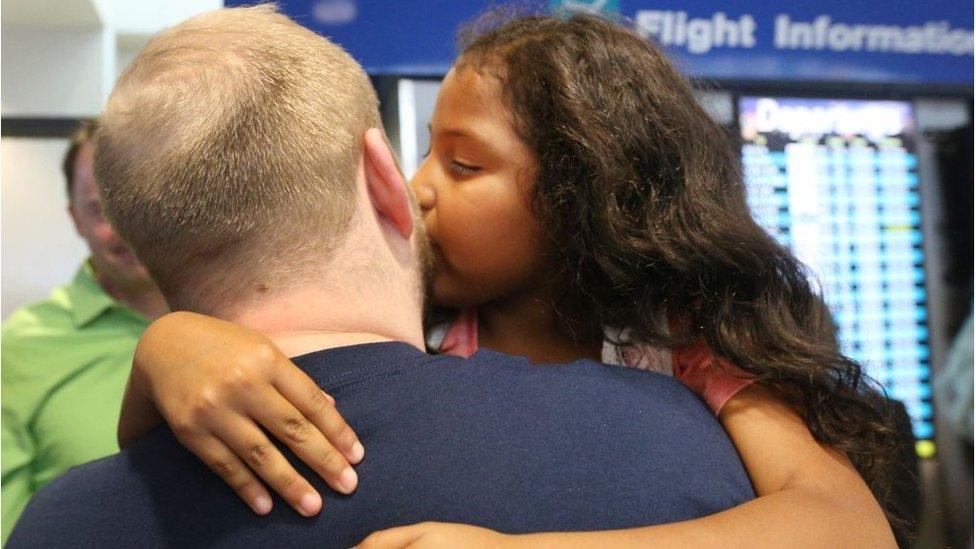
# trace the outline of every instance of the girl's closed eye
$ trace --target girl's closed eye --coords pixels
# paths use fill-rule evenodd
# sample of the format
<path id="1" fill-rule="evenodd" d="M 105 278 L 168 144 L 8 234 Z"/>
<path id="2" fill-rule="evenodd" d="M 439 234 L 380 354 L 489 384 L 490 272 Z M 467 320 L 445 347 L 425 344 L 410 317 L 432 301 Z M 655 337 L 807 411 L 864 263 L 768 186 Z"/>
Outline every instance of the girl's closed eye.
<path id="1" fill-rule="evenodd" d="M 458 175 L 462 176 L 466 176 L 471 175 L 475 173 L 481 169 L 475 166 L 468 165 L 455 160 L 451 162 L 450 169 Z"/>

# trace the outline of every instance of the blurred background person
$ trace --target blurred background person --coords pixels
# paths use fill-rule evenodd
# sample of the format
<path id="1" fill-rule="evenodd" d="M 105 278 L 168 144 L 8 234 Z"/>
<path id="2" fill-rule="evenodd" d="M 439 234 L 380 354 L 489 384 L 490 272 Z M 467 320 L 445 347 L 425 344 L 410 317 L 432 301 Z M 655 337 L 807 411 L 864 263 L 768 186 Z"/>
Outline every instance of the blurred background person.
<path id="1" fill-rule="evenodd" d="M 972 310 L 953 342 L 946 365 L 937 377 L 935 383 L 936 395 L 940 402 L 939 413 L 946 420 L 946 424 L 953 430 L 945 435 L 954 435 L 964 443 L 972 464 L 973 445 L 974 397 L 974 379 L 973 375 L 974 359 L 974 334 L 973 315 Z"/>
<path id="2" fill-rule="evenodd" d="M 91 254 L 78 269 L 72 281 L 55 289 L 46 300 L 18 309 L 3 323 L 0 347 L 2 383 L 2 529 L 4 541 L 32 494 L 73 466 L 117 452 L 116 430 L 121 402 L 136 343 L 149 322 L 168 311 L 165 300 L 146 271 L 103 216 L 93 169 L 93 135 L 98 122 L 84 122 L 73 136 L 63 161 L 69 214 L 79 235 L 86 243 Z"/>
<path id="3" fill-rule="evenodd" d="M 947 510 L 946 522 L 949 539 L 955 547 L 973 547 L 973 460 L 974 436 L 974 330 L 972 304 L 969 315 L 958 332 L 949 350 L 947 362 L 935 378 L 934 388 L 940 432 L 939 437 L 941 462 L 945 473 L 943 477 L 944 505 Z"/>

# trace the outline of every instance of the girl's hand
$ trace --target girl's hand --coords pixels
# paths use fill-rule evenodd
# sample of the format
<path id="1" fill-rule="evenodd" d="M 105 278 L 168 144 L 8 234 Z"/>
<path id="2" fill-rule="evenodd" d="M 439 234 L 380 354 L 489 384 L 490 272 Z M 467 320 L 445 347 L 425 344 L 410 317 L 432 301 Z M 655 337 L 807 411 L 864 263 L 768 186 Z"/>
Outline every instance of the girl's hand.
<path id="1" fill-rule="evenodd" d="M 385 549 L 408 548 L 414 549 L 454 547 L 464 547 L 469 549 L 514 547 L 518 537 L 499 533 L 485 528 L 460 524 L 426 522 L 417 524 L 377 531 L 358 544 L 355 549 Z"/>
<path id="2" fill-rule="evenodd" d="M 119 445 L 124 446 L 165 420 L 180 442 L 225 480 L 257 514 L 268 514 L 273 502 L 258 476 L 304 516 L 314 515 L 322 508 L 321 496 L 293 467 L 264 433 L 264 429 L 282 442 L 338 492 L 347 494 L 355 490 L 359 479 L 350 465 L 363 459 L 364 450 L 356 435 L 335 408 L 335 400 L 323 391 L 261 334 L 229 322 L 191 313 L 175 311 L 153 322 L 139 341 L 119 424 Z"/>

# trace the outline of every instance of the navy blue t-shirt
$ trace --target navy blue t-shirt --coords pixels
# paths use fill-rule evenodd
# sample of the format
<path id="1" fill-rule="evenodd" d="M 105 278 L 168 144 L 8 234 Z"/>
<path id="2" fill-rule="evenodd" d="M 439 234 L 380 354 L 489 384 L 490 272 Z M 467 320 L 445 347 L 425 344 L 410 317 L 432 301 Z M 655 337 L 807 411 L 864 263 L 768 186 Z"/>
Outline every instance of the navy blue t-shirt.
<path id="1" fill-rule="evenodd" d="M 257 517 L 223 482 L 177 442 L 169 430 L 162 427 L 121 453 L 74 469 L 36 494 L 9 539 L 8 547 L 94 546 L 101 547 L 216 546 L 272 546 L 351 547 L 375 530 L 429 520 L 476 524 L 507 532 L 615 529 L 692 519 L 732 507 L 755 496 L 731 441 L 703 404 L 673 379 L 651 373 L 581 361 L 565 365 L 531 366 L 526 360 L 483 350 L 469 359 L 427 355 L 404 343 L 375 343 L 321 351 L 296 358 L 295 362 L 337 400 L 340 410 L 366 447 L 366 458 L 358 467 L 360 486 L 351 497 L 334 493 L 307 468 L 300 469 L 324 496 L 323 512 L 311 519 L 301 517 L 279 498 L 270 516 Z"/>

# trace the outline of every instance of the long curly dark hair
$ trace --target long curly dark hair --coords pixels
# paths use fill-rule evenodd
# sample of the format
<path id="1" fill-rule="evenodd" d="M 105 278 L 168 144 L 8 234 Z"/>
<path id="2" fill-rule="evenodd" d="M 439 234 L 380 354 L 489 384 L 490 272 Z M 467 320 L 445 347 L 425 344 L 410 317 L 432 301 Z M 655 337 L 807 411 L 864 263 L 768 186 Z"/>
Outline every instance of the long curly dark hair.
<path id="1" fill-rule="evenodd" d="M 564 19 L 535 14 L 513 18 L 492 11 L 462 31 L 458 70 L 474 69 L 498 78 L 519 136 L 536 155 L 539 167 L 533 198 L 536 213 L 550 241 L 557 315 L 578 341 L 601 337 L 603 327 L 628 328 L 633 341 L 675 347 L 703 338 L 713 351 L 756 378 L 757 382 L 795 408 L 817 440 L 845 452 L 882 503 L 887 500 L 891 463 L 897 444 L 886 399 L 857 363 L 841 354 L 829 315 L 801 263 L 753 220 L 748 207 L 738 156 L 731 136 L 697 105 L 691 86 L 657 47 L 620 24 L 595 16 L 579 15 Z M 675 333 L 661 319 L 687 317 L 686 328 Z"/>

